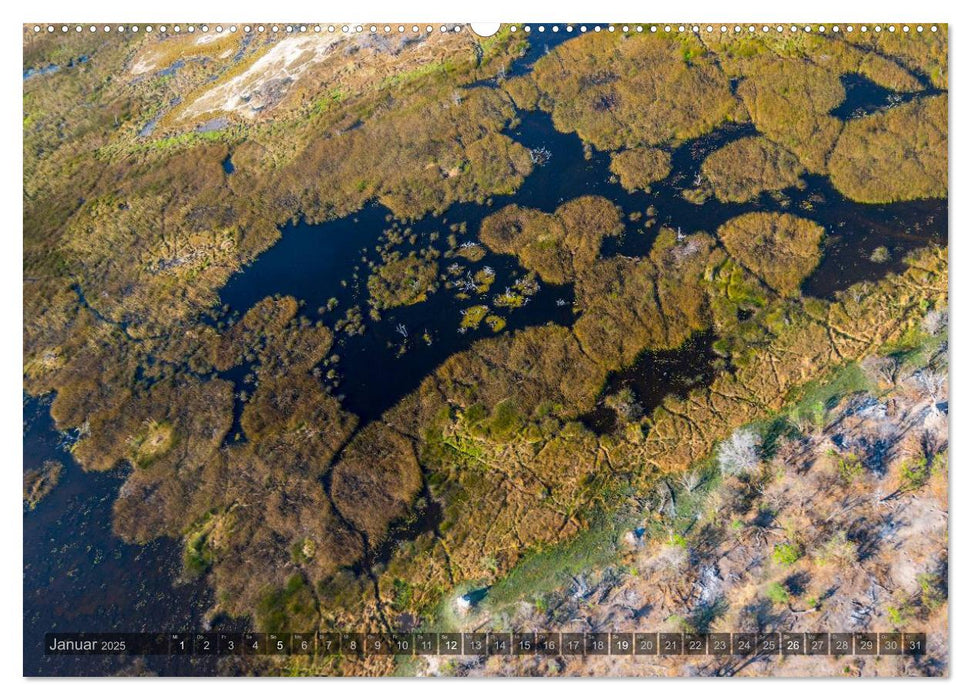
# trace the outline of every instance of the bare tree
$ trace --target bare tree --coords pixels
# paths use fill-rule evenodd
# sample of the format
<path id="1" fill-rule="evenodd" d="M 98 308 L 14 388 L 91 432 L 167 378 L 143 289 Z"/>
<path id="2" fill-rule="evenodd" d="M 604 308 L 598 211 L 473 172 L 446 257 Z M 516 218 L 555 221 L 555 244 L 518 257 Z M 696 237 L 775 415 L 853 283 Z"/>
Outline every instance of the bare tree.
<path id="1" fill-rule="evenodd" d="M 943 394 L 943 390 L 947 382 L 947 376 L 940 372 L 926 368 L 915 373 L 912 377 L 912 379 L 918 389 L 925 398 L 931 401 L 933 407 L 936 411 L 936 405 L 940 400 Z"/>
<path id="2" fill-rule="evenodd" d="M 572 584 L 570 588 L 570 596 L 575 599 L 583 599 L 591 592 L 584 573 L 578 576 L 574 576 L 572 580 Z"/>
<path id="3" fill-rule="evenodd" d="M 922 328 L 928 335 L 936 335 L 947 327 L 948 323 L 948 312 L 946 308 L 944 310 L 940 310 L 933 309 L 927 313 L 921 323 Z"/>
<path id="4" fill-rule="evenodd" d="M 662 571 L 669 571 L 676 574 L 684 571 L 689 563 L 688 551 L 684 547 L 673 544 L 664 547 L 659 551 L 654 560 L 655 567 Z"/>
<path id="5" fill-rule="evenodd" d="M 731 437 L 720 444 L 717 454 L 717 462 L 723 474 L 728 475 L 738 475 L 752 473 L 758 468 L 760 461 L 761 438 L 753 429 L 737 429 Z"/>
<path id="6" fill-rule="evenodd" d="M 896 383 L 899 366 L 899 359 L 892 357 L 882 357 L 870 356 L 861 361 L 861 367 L 867 377 L 874 381 L 880 382 L 891 385 Z"/>
<path id="7" fill-rule="evenodd" d="M 693 492 L 701 483 L 701 474 L 696 470 L 688 470 L 688 471 L 683 472 L 679 480 L 682 487 L 689 493 Z"/>

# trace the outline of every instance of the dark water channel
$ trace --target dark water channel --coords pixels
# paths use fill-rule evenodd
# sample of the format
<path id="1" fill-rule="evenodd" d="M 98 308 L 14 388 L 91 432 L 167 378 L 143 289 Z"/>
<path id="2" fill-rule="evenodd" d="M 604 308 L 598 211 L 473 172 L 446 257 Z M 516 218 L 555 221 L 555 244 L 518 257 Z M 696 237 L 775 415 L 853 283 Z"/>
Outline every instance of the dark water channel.
<path id="1" fill-rule="evenodd" d="M 213 603 L 213 596 L 202 581 L 181 582 L 181 543 L 162 538 L 143 546 L 125 544 L 111 532 L 111 509 L 126 475 L 120 469 L 109 473 L 84 473 L 69 452 L 72 437 L 58 432 L 49 416 L 50 400 L 28 398 L 23 405 L 24 471 L 41 467 L 46 460 L 58 461 L 64 466 L 59 484 L 30 512 L 25 506 L 23 517 L 23 646 L 25 675 L 108 675 L 136 670 L 163 675 L 205 674 L 215 670 L 214 661 L 203 658 L 148 656 L 133 665 L 133 659 L 111 656 L 45 656 L 42 652 L 45 632 L 131 632 L 194 631 L 202 628 L 204 614 Z"/>
<path id="2" fill-rule="evenodd" d="M 719 357 L 713 350 L 713 344 L 718 338 L 711 330 L 693 334 L 682 347 L 674 350 L 644 352 L 630 367 L 610 374 L 601 393 L 601 397 L 595 409 L 581 416 L 580 420 L 590 429 L 599 434 L 614 432 L 622 418 L 616 409 L 604 402 L 605 398 L 626 390 L 630 393 L 627 417 L 634 420 L 644 415 L 649 415 L 668 396 L 674 395 L 684 399 L 692 388 L 709 385 L 715 378 Z"/>
<path id="3" fill-rule="evenodd" d="M 699 205 L 688 201 L 681 193 L 694 186 L 703 158 L 730 141 L 756 133 L 750 124 L 731 125 L 677 148 L 672 155 L 672 173 L 649 193 L 624 191 L 609 171 L 609 153 L 585 152 L 578 136 L 556 132 L 548 113 L 527 111 L 507 133 L 526 147 L 550 152 L 547 163 L 537 166 L 514 195 L 495 197 L 488 205 L 457 203 L 440 216 L 431 215 L 407 225 L 417 236 L 416 244 L 399 248 L 405 252 L 431 246 L 442 249 L 451 224 L 463 223 L 467 231 L 458 240 L 474 242 L 483 218 L 509 204 L 551 212 L 565 202 L 583 195 L 600 195 L 613 201 L 624 211 L 625 231 L 620 237 L 605 241 L 602 255 L 646 256 L 662 225 L 688 234 L 698 231 L 713 233 L 730 218 L 752 211 L 787 211 L 819 222 L 827 231 L 820 264 L 802 286 L 805 294 L 828 299 L 852 284 L 902 269 L 907 251 L 946 240 L 947 212 L 943 199 L 870 206 L 849 201 L 836 191 L 824 176 L 804 176 L 804 185 L 746 203 L 721 203 L 711 196 Z M 240 314 L 267 295 L 288 294 L 306 301 L 305 311 L 310 317 L 332 297 L 340 301 L 336 311 L 320 317 L 332 321 L 353 304 L 368 310 L 366 282 L 369 271 L 361 258 L 374 248 L 389 225 L 390 211 L 375 203 L 348 217 L 315 225 L 300 223 L 284 227 L 282 238 L 250 266 L 233 277 L 222 290 L 221 299 Z M 338 350 L 342 378 L 339 389 L 346 407 L 366 421 L 374 419 L 413 389 L 446 358 L 493 333 L 484 325 L 475 331 L 460 332 L 461 309 L 478 302 L 458 299 L 450 290 L 441 289 L 422 303 L 386 311 L 378 322 L 366 318 L 367 331 L 361 336 L 341 337 Z M 568 325 L 573 321 L 572 288 L 543 285 L 527 306 L 509 312 L 507 331 L 545 323 Z M 513 257 L 488 254 L 478 265 L 488 265 L 497 272 L 493 290 L 500 290 L 526 274 Z M 402 327 L 407 330 L 406 352 L 399 354 Z"/>
<path id="4" fill-rule="evenodd" d="M 881 86 L 861 75 L 856 73 L 843 75 L 841 79 L 846 95 L 842 103 L 829 113 L 840 119 L 845 120 L 861 118 L 916 99 L 941 94 L 941 90 L 932 87 L 927 84 L 924 89 L 914 92 L 897 92 Z"/>

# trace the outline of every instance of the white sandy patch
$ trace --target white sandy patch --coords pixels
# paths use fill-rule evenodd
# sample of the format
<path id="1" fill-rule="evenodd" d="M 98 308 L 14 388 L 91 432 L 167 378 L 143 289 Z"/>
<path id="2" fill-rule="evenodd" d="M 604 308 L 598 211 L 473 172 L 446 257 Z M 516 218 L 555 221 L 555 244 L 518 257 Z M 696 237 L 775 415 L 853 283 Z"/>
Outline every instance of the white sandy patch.
<path id="1" fill-rule="evenodd" d="M 203 45 L 211 43 L 222 35 L 219 33 L 203 33 L 196 37 L 195 42 L 196 45 Z"/>
<path id="2" fill-rule="evenodd" d="M 226 50 L 221 54 L 222 58 L 231 56 L 238 42 L 237 37 L 229 32 L 203 34 L 192 36 L 169 37 L 162 41 L 149 43 L 141 50 L 131 66 L 130 71 L 135 76 L 164 68 L 166 65 L 160 65 L 160 59 L 166 56 L 172 61 L 170 49 L 171 45 L 181 45 L 183 53 L 181 57 L 184 60 L 207 53 L 197 48 L 220 41 L 227 45 Z"/>
<path id="3" fill-rule="evenodd" d="M 251 117 L 273 102 L 273 98 L 267 88 L 286 89 L 286 81 L 296 81 L 306 70 L 326 56 L 333 45 L 341 39 L 341 34 L 313 34 L 282 39 L 241 74 L 212 88 L 187 107 L 184 117 L 188 118 L 215 111 L 236 112 L 243 116 Z"/>
<path id="4" fill-rule="evenodd" d="M 140 56 L 132 65 L 130 70 L 133 75 L 138 75 L 149 72 L 155 69 L 155 61 L 153 56 L 149 55 L 150 56 Z"/>

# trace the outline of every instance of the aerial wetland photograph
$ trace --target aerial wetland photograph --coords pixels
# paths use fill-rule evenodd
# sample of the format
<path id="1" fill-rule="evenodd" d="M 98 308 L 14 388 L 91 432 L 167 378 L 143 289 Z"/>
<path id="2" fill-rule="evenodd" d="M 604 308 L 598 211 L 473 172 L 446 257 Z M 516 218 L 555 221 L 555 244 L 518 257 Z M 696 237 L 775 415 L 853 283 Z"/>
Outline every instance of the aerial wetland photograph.
<path id="1" fill-rule="evenodd" d="M 23 676 L 880 677 L 949 675 L 948 29 L 946 24 L 504 24 L 485 34 L 468 24 L 24 24 L 23 85 Z"/>

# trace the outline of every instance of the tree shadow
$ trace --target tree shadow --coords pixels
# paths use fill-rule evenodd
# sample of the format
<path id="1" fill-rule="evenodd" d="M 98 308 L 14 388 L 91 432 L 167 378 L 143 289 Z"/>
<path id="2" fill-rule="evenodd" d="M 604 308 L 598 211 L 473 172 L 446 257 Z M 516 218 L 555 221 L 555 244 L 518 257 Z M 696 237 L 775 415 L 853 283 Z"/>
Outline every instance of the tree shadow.
<path id="1" fill-rule="evenodd" d="M 728 605 L 724 596 L 719 596 L 713 600 L 697 606 L 692 610 L 687 621 L 691 627 L 699 634 L 705 634 L 709 632 L 713 623 L 728 611 Z"/>
<path id="2" fill-rule="evenodd" d="M 790 594 L 794 596 L 802 596 L 806 591 L 810 582 L 811 578 L 808 572 L 800 571 L 790 575 L 784 580 L 783 585 Z"/>

